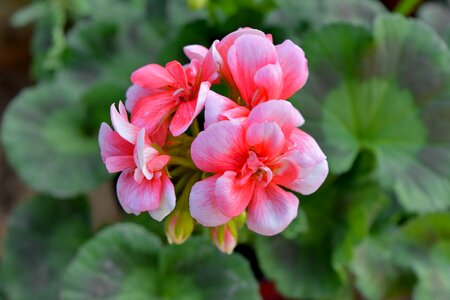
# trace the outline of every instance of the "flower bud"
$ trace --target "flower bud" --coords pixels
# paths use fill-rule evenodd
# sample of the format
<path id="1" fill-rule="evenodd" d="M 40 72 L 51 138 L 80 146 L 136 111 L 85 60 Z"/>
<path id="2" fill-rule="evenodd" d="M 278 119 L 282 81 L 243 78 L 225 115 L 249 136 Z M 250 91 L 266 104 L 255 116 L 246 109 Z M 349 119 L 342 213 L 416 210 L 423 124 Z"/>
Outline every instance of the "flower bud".
<path id="1" fill-rule="evenodd" d="M 207 5 L 208 1 L 209 0 L 188 0 L 187 3 L 189 8 L 195 10 L 199 10 L 203 8 Z"/>
<path id="2" fill-rule="evenodd" d="M 211 237 L 217 247 L 224 253 L 231 254 L 236 246 L 237 245 L 238 235 L 235 223 L 231 221 L 223 225 L 216 227 L 210 229 Z"/>
<path id="3" fill-rule="evenodd" d="M 175 243 L 176 244 L 180 244 L 184 243 L 191 234 L 193 230 L 194 226 L 194 221 L 188 211 L 184 210 L 175 210 L 170 216 L 165 226 L 165 230 L 168 241 L 171 244 Z"/>

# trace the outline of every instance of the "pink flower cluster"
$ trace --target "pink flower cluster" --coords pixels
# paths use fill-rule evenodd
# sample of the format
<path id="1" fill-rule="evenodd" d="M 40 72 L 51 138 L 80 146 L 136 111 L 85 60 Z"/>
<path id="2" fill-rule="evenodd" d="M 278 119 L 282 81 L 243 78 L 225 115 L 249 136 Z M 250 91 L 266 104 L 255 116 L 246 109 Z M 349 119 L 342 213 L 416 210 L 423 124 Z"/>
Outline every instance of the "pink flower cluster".
<path id="1" fill-rule="evenodd" d="M 102 157 L 109 172 L 121 172 L 117 185 L 118 198 L 125 212 L 137 214 L 147 211 L 158 222 L 171 213 L 166 228 L 169 241 L 184 241 L 192 231 L 194 219 L 203 226 L 211 227 L 211 235 L 217 247 L 230 254 L 237 240 L 236 219 L 245 216 L 248 229 L 263 235 L 274 235 L 284 230 L 297 215 L 299 200 L 290 190 L 307 195 L 317 190 L 328 174 L 328 165 L 325 156 L 313 138 L 298 128 L 305 122 L 300 113 L 287 99 L 304 86 L 308 76 L 307 62 L 303 50 L 289 40 L 277 45 L 273 44 L 271 36 L 249 27 L 231 33 L 220 41 L 215 41 L 209 49 L 198 45 L 185 46 L 184 50 L 191 62 L 185 65 L 173 60 L 164 66 L 150 64 L 140 68 L 131 75 L 132 85 L 127 92 L 126 110 L 121 102 L 118 111 L 112 105 L 111 116 L 114 131 L 106 124 L 102 124 L 99 136 Z M 214 85 L 228 86 L 230 93 L 226 96 L 213 92 Z M 204 117 L 204 130 L 200 132 L 198 121 L 199 115 Z M 189 230 L 182 230 L 183 222 L 189 222 Z M 131 114 L 128 122 L 127 109 Z"/>

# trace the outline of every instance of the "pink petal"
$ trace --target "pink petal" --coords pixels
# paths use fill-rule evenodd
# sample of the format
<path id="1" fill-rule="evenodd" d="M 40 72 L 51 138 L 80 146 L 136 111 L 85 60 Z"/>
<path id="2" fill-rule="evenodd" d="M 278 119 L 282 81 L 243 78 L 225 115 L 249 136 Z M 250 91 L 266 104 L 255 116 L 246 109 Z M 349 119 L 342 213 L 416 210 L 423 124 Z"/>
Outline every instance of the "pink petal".
<path id="1" fill-rule="evenodd" d="M 193 121 L 203 109 L 205 105 L 206 97 L 211 85 L 209 82 L 202 82 L 196 99 L 180 103 L 176 112 L 170 124 L 170 130 L 173 136 L 178 136 L 185 132 L 189 127 Z"/>
<path id="2" fill-rule="evenodd" d="M 254 151 L 261 157 L 266 157 L 270 160 L 277 156 L 284 150 L 285 144 L 285 140 L 284 135 L 280 127 L 276 123 L 272 122 L 265 121 L 262 123 L 254 123 L 249 126 L 246 133 L 246 139 L 249 146 L 253 147 Z"/>
<path id="3" fill-rule="evenodd" d="M 265 66 L 260 69 L 255 73 L 254 80 L 255 84 L 259 87 L 261 95 L 257 99 L 254 98 L 251 104 L 253 106 L 257 105 L 260 101 L 266 101 L 272 99 L 279 99 L 280 97 L 283 85 L 283 74 L 279 64 L 269 64 Z"/>
<path id="4" fill-rule="evenodd" d="M 138 214 L 142 212 L 155 210 L 160 206 L 161 192 L 161 180 L 155 178 L 151 180 L 144 180 L 140 183 L 137 183 L 134 179 L 134 171 L 132 170 L 121 172 L 117 184 L 117 195 L 120 203 L 125 211 L 128 213 Z"/>
<path id="5" fill-rule="evenodd" d="M 304 122 L 304 120 L 300 113 L 290 102 L 282 100 L 272 100 L 260 104 L 253 108 L 248 118 L 248 124 L 249 126 L 254 123 L 261 123 L 265 121 L 274 122 L 278 124 L 283 132 L 285 136 L 289 136 L 291 131 L 295 128 L 302 125 Z"/>
<path id="6" fill-rule="evenodd" d="M 190 60 L 195 59 L 197 59 L 201 64 L 207 54 L 208 50 L 206 47 L 199 45 L 188 45 L 183 48 L 183 50 L 185 54 Z"/>
<path id="7" fill-rule="evenodd" d="M 281 66 L 283 73 L 283 90 L 280 97 L 282 99 L 288 99 L 300 89 L 303 87 L 307 80 L 308 76 L 308 64 L 304 51 L 290 40 L 286 40 L 281 44 L 276 46 L 277 56 L 278 54 L 278 60 Z"/>
<path id="8" fill-rule="evenodd" d="M 149 211 L 150 216 L 154 219 L 158 221 L 162 221 L 165 217 L 171 213 L 175 207 L 176 203 L 176 198 L 174 186 L 171 181 L 164 172 L 161 177 L 161 191 L 160 195 L 161 195 L 160 203 L 159 207 L 153 210 Z"/>
<path id="9" fill-rule="evenodd" d="M 217 80 L 218 82 L 219 72 L 219 67 L 221 63 L 222 63 L 221 58 L 217 51 L 216 47 L 217 41 L 215 41 L 211 47 L 206 54 L 206 55 L 202 63 L 202 67 L 200 81 L 207 81 L 212 83 L 216 83 Z"/>
<path id="10" fill-rule="evenodd" d="M 292 149 L 297 154 L 292 156 L 299 168 L 299 173 L 296 179 L 290 183 L 283 185 L 290 189 L 306 195 L 313 193 L 320 187 L 325 180 L 328 174 L 328 164 L 325 156 L 319 146 L 313 138 L 299 129 L 295 129 L 292 133 L 290 138 L 293 143 Z"/>
<path id="11" fill-rule="evenodd" d="M 116 156 L 128 156 L 133 155 L 134 148 L 133 144 L 130 143 L 124 139 L 117 133 L 112 130 L 106 123 L 102 123 L 100 128 L 99 135 L 99 145 L 101 150 L 101 154 L 104 161 L 107 157 Z"/>
<path id="12" fill-rule="evenodd" d="M 217 179 L 215 190 L 216 203 L 220 211 L 225 215 L 231 217 L 235 217 L 241 214 L 245 210 L 253 196 L 253 192 L 255 188 L 255 184 L 254 180 L 238 180 L 241 178 L 237 178 L 237 173 L 232 171 L 227 171 L 222 176 Z"/>
<path id="13" fill-rule="evenodd" d="M 242 122 L 234 121 L 224 121 L 210 125 L 207 129 L 200 133 L 193 142 L 191 146 L 191 155 L 194 162 L 197 167 L 205 172 L 220 173 L 231 170 L 239 171 L 245 163 L 248 156 L 249 148 L 245 140 L 245 133 L 241 123 Z"/>
<path id="14" fill-rule="evenodd" d="M 142 88 L 138 85 L 134 84 L 127 90 L 126 95 L 126 100 L 125 105 L 128 111 L 132 112 L 135 105 L 137 101 L 144 97 L 150 96 L 150 95 L 154 94 L 154 90 Z"/>
<path id="15" fill-rule="evenodd" d="M 166 69 L 175 80 L 175 81 L 178 85 L 178 87 L 180 87 L 184 89 L 188 89 L 188 85 L 186 73 L 182 65 L 177 61 L 174 60 L 166 64 Z"/>
<path id="16" fill-rule="evenodd" d="M 215 187 L 216 181 L 219 176 L 215 175 L 196 183 L 192 188 L 190 193 L 189 204 L 191 214 L 194 219 L 198 222 L 204 226 L 212 227 L 217 226 L 224 224 L 230 220 L 230 218 L 221 213 L 217 206 L 216 201 L 214 194 Z"/>
<path id="17" fill-rule="evenodd" d="M 166 120 L 162 122 L 159 126 L 150 136 L 150 140 L 154 143 L 162 147 L 166 144 L 165 143 L 167 137 L 169 125 L 169 120 L 167 117 Z"/>
<path id="18" fill-rule="evenodd" d="M 158 171 L 163 169 L 167 164 L 170 160 L 170 156 L 168 155 L 159 155 L 153 159 L 147 164 L 147 168 L 154 171 Z"/>
<path id="19" fill-rule="evenodd" d="M 150 141 L 146 134 L 144 127 L 139 132 L 136 145 L 137 159 L 136 164 L 142 172 L 146 179 L 150 180 L 153 178 L 153 174 L 152 169 L 148 168 L 148 164 L 160 154 L 157 150 L 150 146 Z"/>
<path id="20" fill-rule="evenodd" d="M 215 46 L 220 57 L 215 56 L 216 61 L 221 67 L 221 72 L 225 79 L 230 85 L 234 86 L 235 84 L 231 73 L 228 64 L 228 53 L 229 49 L 233 44 L 237 38 L 245 34 L 254 35 L 265 37 L 265 34 L 261 31 L 255 29 L 249 28 L 241 28 L 231 33 L 226 36 L 218 43 Z"/>
<path id="21" fill-rule="evenodd" d="M 254 81 L 254 77 L 257 71 L 266 65 L 277 63 L 277 54 L 274 45 L 264 37 L 253 35 L 243 35 L 235 40 L 234 45 L 230 47 L 227 58 L 230 70 L 237 87 L 246 103 L 251 103 L 257 87 Z"/>
<path id="22" fill-rule="evenodd" d="M 111 108 L 110 107 L 111 120 L 114 128 L 119 135 L 124 139 L 133 144 L 135 144 L 139 128 L 128 122 L 128 118 L 126 110 L 122 102 L 119 102 L 119 108 L 120 114 L 112 103 Z"/>
<path id="23" fill-rule="evenodd" d="M 269 236 L 277 234 L 284 230 L 292 221 L 297 215 L 299 201 L 295 195 L 282 189 L 274 184 L 270 184 L 263 188 L 256 188 L 253 198 L 248 208 L 248 214 L 247 225 L 250 230 L 260 234 Z"/>
<path id="24" fill-rule="evenodd" d="M 222 120 L 226 120 L 222 114 L 226 111 L 234 108 L 239 107 L 237 103 L 228 98 L 214 92 L 214 91 L 209 90 L 206 97 L 205 112 L 205 129 L 212 124 Z"/>
<path id="25" fill-rule="evenodd" d="M 127 155 L 129 156 L 113 156 L 107 157 L 104 161 L 106 167 L 109 173 L 114 173 L 129 169 L 134 169 L 136 166 L 132 155 Z"/>
<path id="26" fill-rule="evenodd" d="M 163 67 L 159 65 L 155 64 L 149 64 L 138 69 L 132 73 L 131 78 L 132 83 L 140 86 L 147 89 L 151 89 L 160 88 L 171 85 L 176 81 L 167 70 Z"/>
<path id="27" fill-rule="evenodd" d="M 147 133 L 152 134 L 163 125 L 166 120 L 171 112 L 176 106 L 176 99 L 172 96 L 173 92 L 169 90 L 164 92 L 158 93 L 148 97 L 141 98 L 136 104 L 131 114 L 131 122 L 137 126 L 141 128 L 145 128 Z"/>

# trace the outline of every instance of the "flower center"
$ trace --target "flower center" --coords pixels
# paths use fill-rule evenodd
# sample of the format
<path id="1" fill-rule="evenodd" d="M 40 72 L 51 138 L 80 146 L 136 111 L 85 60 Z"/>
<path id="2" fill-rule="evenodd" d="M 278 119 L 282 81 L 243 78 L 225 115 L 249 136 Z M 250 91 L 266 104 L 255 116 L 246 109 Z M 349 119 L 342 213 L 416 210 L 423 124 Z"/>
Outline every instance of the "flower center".
<path id="1" fill-rule="evenodd" d="M 246 162 L 241 171 L 241 176 L 243 180 L 245 179 L 247 180 L 251 178 L 262 183 L 265 187 L 270 183 L 273 177 L 273 173 L 271 169 L 264 164 L 264 161 L 268 159 L 264 157 L 258 157 L 255 152 L 249 150 L 249 156 Z"/>

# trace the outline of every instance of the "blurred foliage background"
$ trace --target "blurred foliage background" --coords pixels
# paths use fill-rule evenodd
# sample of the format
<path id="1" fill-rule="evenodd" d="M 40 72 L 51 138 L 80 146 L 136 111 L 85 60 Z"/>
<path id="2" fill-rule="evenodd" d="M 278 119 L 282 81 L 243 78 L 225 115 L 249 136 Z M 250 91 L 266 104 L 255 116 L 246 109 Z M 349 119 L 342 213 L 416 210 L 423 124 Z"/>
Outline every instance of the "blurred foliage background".
<path id="1" fill-rule="evenodd" d="M 0 162 L 0 238 L 0 299 L 260 299 L 450 299 L 450 26 L 450 1 L 301 0 L 62 0 L 4 1 L 0 3 L 2 26 L 0 108 L 2 112 Z M 324 186 L 314 195 L 300 197 L 301 205 L 299 216 L 283 234 L 269 238 L 255 236 L 243 228 L 241 244 L 231 257 L 218 253 L 201 231 L 182 246 L 167 246 L 162 225 L 145 216 L 127 216 L 118 208 L 113 185 L 114 178 L 106 173 L 99 154 L 97 135 L 100 123 L 109 120 L 109 104 L 123 100 L 132 70 L 147 63 L 165 63 L 173 59 L 187 62 L 181 47 L 190 44 L 208 45 L 244 25 L 272 33 L 276 44 L 290 38 L 303 48 L 309 61 L 310 76 L 306 87 L 291 99 L 306 119 L 305 129 L 315 137 L 328 157 L 331 173 Z M 17 94 L 17 87 L 29 85 Z M 30 38 L 30 55 L 26 47 Z"/>

